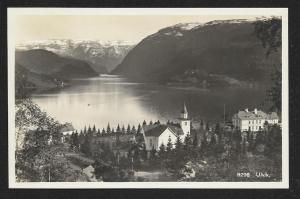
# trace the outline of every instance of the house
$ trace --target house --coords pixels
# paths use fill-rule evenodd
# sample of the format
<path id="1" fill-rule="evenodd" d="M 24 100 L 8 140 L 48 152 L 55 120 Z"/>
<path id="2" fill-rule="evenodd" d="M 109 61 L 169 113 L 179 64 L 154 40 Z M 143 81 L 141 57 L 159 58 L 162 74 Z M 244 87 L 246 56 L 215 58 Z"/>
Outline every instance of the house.
<path id="1" fill-rule="evenodd" d="M 60 130 L 61 133 L 65 136 L 66 135 L 70 135 L 74 132 L 74 128 L 71 123 L 66 123 Z"/>
<path id="2" fill-rule="evenodd" d="M 184 102 L 183 109 L 181 112 L 179 120 L 178 118 L 178 123 L 171 123 L 163 124 L 157 123 L 148 125 L 144 124 L 143 123 L 142 130 L 142 134 L 143 132 L 146 148 L 146 150 L 149 151 L 153 149 L 158 150 L 162 143 L 166 146 L 170 138 L 173 144 L 176 142 L 177 136 L 180 136 L 181 140 L 183 140 L 185 136 L 189 133 L 190 133 L 191 125 L 191 121 L 188 117 L 188 114 L 187 109 Z"/>
<path id="3" fill-rule="evenodd" d="M 250 111 L 246 109 L 235 114 L 232 118 L 233 127 L 236 129 L 243 131 L 254 131 L 252 132 L 258 131 L 263 129 L 264 127 L 265 122 L 272 125 L 280 123 L 279 122 L 279 118 L 276 112 L 268 113 L 266 113 L 262 111 L 255 108 L 254 111 Z"/>
<path id="4" fill-rule="evenodd" d="M 66 123 L 65 126 L 64 124 L 60 130 L 60 133 L 64 136 L 61 136 L 61 141 L 63 144 L 66 140 L 67 137 L 67 140 L 74 131 L 74 128 L 71 123 Z"/>
<path id="5" fill-rule="evenodd" d="M 146 150 L 149 151 L 153 149 L 158 150 L 161 144 L 167 145 L 169 139 L 171 139 L 171 143 L 172 141 L 173 145 L 176 141 L 177 137 L 176 131 L 175 133 L 168 125 L 164 124 L 157 124 L 153 125 L 148 125 L 143 128 L 144 131 Z"/>

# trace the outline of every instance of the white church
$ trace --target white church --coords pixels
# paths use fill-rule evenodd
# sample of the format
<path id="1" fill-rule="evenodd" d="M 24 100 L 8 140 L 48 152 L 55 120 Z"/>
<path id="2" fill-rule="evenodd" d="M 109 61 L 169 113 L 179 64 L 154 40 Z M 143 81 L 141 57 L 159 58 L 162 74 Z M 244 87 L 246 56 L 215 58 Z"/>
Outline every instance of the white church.
<path id="1" fill-rule="evenodd" d="M 183 107 L 183 108 L 177 122 L 175 123 L 160 124 L 160 123 L 149 124 L 149 125 L 144 124 L 142 130 L 144 137 L 147 152 L 153 149 L 158 150 L 161 145 L 162 144 L 167 145 L 169 139 L 171 139 L 172 144 L 173 142 L 173 148 L 176 141 L 178 135 L 181 139 L 183 141 L 185 137 L 189 132 L 190 134 L 191 126 L 191 121 L 188 116 L 188 112 L 185 104 L 184 102 Z"/>

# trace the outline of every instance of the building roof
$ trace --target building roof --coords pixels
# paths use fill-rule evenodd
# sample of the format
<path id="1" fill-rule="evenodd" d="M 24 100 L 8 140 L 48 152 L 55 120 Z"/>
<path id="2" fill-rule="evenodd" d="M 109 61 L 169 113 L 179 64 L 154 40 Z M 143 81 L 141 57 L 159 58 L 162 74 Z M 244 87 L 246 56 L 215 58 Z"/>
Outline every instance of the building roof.
<path id="1" fill-rule="evenodd" d="M 168 125 L 162 124 L 157 124 L 155 125 L 147 125 L 142 128 L 144 128 L 144 132 L 145 136 L 149 136 L 158 137 L 167 129 L 169 129 L 175 136 L 176 134 Z"/>
<path id="2" fill-rule="evenodd" d="M 268 114 L 268 119 L 279 119 L 279 117 L 276 112 L 270 112 L 272 113 Z"/>
<path id="3" fill-rule="evenodd" d="M 144 128 L 145 132 L 145 136 L 150 136 L 159 137 L 168 127 L 169 126 L 165 125 L 159 124 L 161 125 L 150 125 L 144 126 L 147 128 Z"/>
<path id="4" fill-rule="evenodd" d="M 158 137 L 167 129 L 169 129 L 175 136 L 179 135 L 183 135 L 184 134 L 182 129 L 180 127 L 173 125 L 159 124 L 155 124 L 153 125 L 146 125 L 143 127 L 144 129 L 145 136 L 151 136 Z"/>
<path id="5" fill-rule="evenodd" d="M 173 125 L 168 125 L 169 129 L 170 127 L 171 129 L 175 134 L 179 135 L 183 135 L 184 133 L 181 127 L 180 127 Z"/>
<path id="6" fill-rule="evenodd" d="M 67 124 L 63 126 L 60 130 L 60 132 L 63 132 L 61 133 L 65 132 L 74 131 L 74 128 L 71 123 L 65 123 Z"/>
<path id="7" fill-rule="evenodd" d="M 256 114 L 255 111 L 250 111 L 242 110 L 244 111 L 240 111 L 233 116 L 233 118 L 244 120 L 248 120 L 261 119 L 279 119 L 278 115 L 276 114 L 278 113 L 273 112 L 269 114 L 266 113 L 260 110 L 257 110 Z"/>

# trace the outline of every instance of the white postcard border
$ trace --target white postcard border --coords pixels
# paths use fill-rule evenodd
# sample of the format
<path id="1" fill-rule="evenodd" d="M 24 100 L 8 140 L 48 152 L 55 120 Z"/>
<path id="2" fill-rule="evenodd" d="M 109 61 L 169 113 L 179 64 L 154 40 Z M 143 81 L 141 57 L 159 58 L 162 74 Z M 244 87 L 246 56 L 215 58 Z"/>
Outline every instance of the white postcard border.
<path id="1" fill-rule="evenodd" d="M 289 122 L 288 99 L 288 8 L 7 8 L 7 16 L 8 52 L 8 147 L 9 179 L 9 188 L 71 188 L 75 189 L 96 188 L 168 188 L 174 189 L 179 188 L 191 189 L 204 188 L 222 189 L 225 188 L 236 189 L 241 188 L 252 189 L 284 189 L 289 188 L 289 130 L 288 126 Z M 15 179 L 15 134 L 15 88 L 14 74 L 15 60 L 15 52 L 14 29 L 12 25 L 14 22 L 14 17 L 18 15 L 252 15 L 265 16 L 269 15 L 282 17 L 282 181 L 280 182 L 16 182 Z"/>

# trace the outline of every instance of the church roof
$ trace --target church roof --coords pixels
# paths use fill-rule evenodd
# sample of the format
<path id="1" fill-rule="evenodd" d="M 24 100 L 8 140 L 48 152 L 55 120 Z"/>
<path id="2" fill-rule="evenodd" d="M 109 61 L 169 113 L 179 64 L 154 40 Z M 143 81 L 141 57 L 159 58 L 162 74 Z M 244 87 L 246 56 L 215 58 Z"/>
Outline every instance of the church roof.
<path id="1" fill-rule="evenodd" d="M 184 133 L 182 129 L 180 127 L 176 126 L 169 125 L 169 127 L 175 134 L 179 135 L 183 135 Z"/>
<path id="2" fill-rule="evenodd" d="M 158 137 L 167 129 L 169 129 L 173 134 L 177 136 L 178 135 L 182 135 L 183 133 L 182 129 L 179 127 L 172 125 L 161 124 L 158 124 L 154 125 L 148 125 L 144 126 L 144 130 L 145 136 L 149 136 Z"/>
<path id="3" fill-rule="evenodd" d="M 161 124 L 157 125 L 147 125 L 145 129 L 145 136 L 151 136 L 158 137 L 169 127 L 166 125 Z"/>

